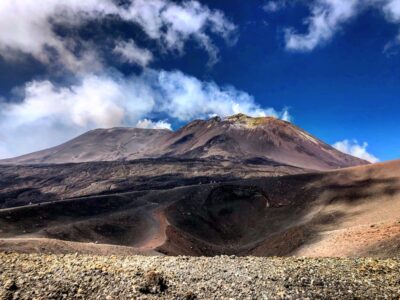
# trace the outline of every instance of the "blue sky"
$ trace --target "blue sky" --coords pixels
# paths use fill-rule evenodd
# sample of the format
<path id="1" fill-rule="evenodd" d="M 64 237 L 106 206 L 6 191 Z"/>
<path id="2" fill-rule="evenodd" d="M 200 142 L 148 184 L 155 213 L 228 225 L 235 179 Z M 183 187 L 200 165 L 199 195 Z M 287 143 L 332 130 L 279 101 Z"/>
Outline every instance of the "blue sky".
<path id="1" fill-rule="evenodd" d="M 289 112 L 292 122 L 343 151 L 375 161 L 400 158 L 399 120 L 400 104 L 400 0 L 239 1 L 200 1 L 138 0 L 114 2 L 110 0 L 97 1 L 89 0 L 83 5 L 71 0 L 61 5 L 54 0 L 46 0 L 47 8 L 41 8 L 22 0 L 7 0 L 0 4 L 0 22 L 18 23 L 23 30 L 10 31 L 0 30 L 0 102 L 0 158 L 17 155 L 55 145 L 95 127 L 134 126 L 151 128 L 170 127 L 174 129 L 195 118 L 206 118 L 212 114 L 227 115 L 241 111 L 253 115 L 272 115 L 287 120 Z"/>

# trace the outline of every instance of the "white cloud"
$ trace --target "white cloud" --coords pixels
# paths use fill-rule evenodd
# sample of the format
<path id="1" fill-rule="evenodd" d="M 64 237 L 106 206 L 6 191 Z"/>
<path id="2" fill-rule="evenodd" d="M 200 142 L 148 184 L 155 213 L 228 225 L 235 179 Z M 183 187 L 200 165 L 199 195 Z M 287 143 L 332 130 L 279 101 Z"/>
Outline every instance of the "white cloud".
<path id="1" fill-rule="evenodd" d="M 150 129 L 165 129 L 172 130 L 172 125 L 166 121 L 165 120 L 153 121 L 145 118 L 145 119 L 138 121 L 135 127 L 139 128 Z"/>
<path id="2" fill-rule="evenodd" d="M 72 0 L 66 1 L 48 0 L 44 0 L 40 2 L 29 0 L 4 0 L 0 2 L 0 37 L 0 55 L 7 59 L 19 59 L 22 54 L 28 54 L 45 63 L 51 63 L 53 51 L 56 51 L 62 63 L 71 69 L 79 69 L 88 61 L 85 59 L 79 59 L 73 54 L 74 41 L 67 38 L 63 38 L 59 36 L 53 31 L 53 23 L 61 24 L 80 25 L 84 20 L 100 17 L 106 13 L 112 13 L 116 11 L 116 7 L 109 1 L 98 1 L 94 0 L 80 1 Z M 89 58 L 88 65 L 94 63 L 91 58 L 96 55 L 92 50 L 87 50 L 82 55 Z"/>
<path id="3" fill-rule="evenodd" d="M 55 119 L 57 122 L 84 128 L 87 127 L 110 127 L 122 124 L 126 115 L 126 111 L 125 102 L 134 99 L 135 108 L 130 117 L 134 117 L 141 114 L 148 112 L 152 104 L 151 102 L 138 101 L 139 96 L 146 100 L 146 92 L 142 92 L 139 88 L 130 90 L 128 83 L 123 80 L 94 76 L 91 75 L 84 78 L 80 84 L 68 87 L 59 87 L 48 81 L 33 81 L 25 85 L 24 90 L 25 97 L 21 103 L 4 104 L 2 113 L 14 120 L 9 126 L 14 127 L 29 123 L 34 123 L 43 119 Z"/>
<path id="4" fill-rule="evenodd" d="M 39 2 L 31 0 L 1 0 L 0 8 L 0 55 L 9 60 L 21 59 L 21 54 L 31 55 L 46 64 L 56 61 L 62 64 L 69 69 L 77 71 L 88 69 L 93 70 L 94 66 L 100 67 L 99 59 L 95 44 L 81 40 L 77 35 L 59 36 L 54 29 L 55 24 L 76 27 L 83 26 L 87 20 L 100 20 L 111 16 L 140 26 L 150 39 L 157 40 L 164 49 L 182 52 L 186 41 L 193 38 L 210 53 L 210 59 L 216 61 L 217 49 L 211 41 L 210 32 L 223 37 L 227 39 L 235 31 L 235 27 L 219 10 L 212 10 L 196 1 L 186 1 L 179 4 L 169 0 L 130 0 L 127 6 L 118 6 L 111 0 L 67 0 L 63 1 L 55 0 L 43 0 Z M 150 61 L 150 55 L 146 50 L 135 47 L 132 41 L 124 48 L 120 48 L 121 42 L 117 45 L 119 52 L 127 55 L 129 60 L 142 64 Z M 76 50 L 80 47 L 84 47 L 80 51 Z"/>
<path id="5" fill-rule="evenodd" d="M 184 74 L 178 71 L 171 72 L 150 70 L 145 70 L 142 75 L 126 78 L 121 75 L 83 75 L 78 83 L 70 86 L 59 86 L 49 81 L 31 81 L 19 90 L 24 96 L 20 102 L 8 103 L 3 103 L 0 108 L 0 130 L 3 134 L 0 138 L 0 155 L 17 155 L 56 145 L 90 129 L 101 127 L 128 126 L 135 126 L 151 128 L 170 128 L 170 124 L 165 121 L 152 122 L 146 119 L 149 115 L 162 115 L 178 121 L 186 122 L 196 118 L 206 118 L 214 113 L 223 117 L 241 112 L 253 116 L 273 116 L 288 119 L 288 111 L 279 112 L 271 108 L 264 108 L 256 104 L 252 96 L 231 86 L 221 87 L 212 82 L 203 82 L 195 78 Z"/>
<path id="6" fill-rule="evenodd" d="M 372 154 L 367 151 L 368 143 L 365 142 L 361 144 L 359 144 L 357 140 L 351 140 L 353 141 L 345 140 L 337 142 L 331 146 L 342 152 L 362 159 L 366 160 L 372 163 L 376 163 L 380 160 Z"/>
<path id="7" fill-rule="evenodd" d="M 263 6 L 263 10 L 267 12 L 276 12 L 286 7 L 287 4 L 285 0 L 276 0 L 274 1 L 270 1 L 266 2 Z"/>
<path id="8" fill-rule="evenodd" d="M 359 11 L 358 5 L 360 1 L 358 0 L 318 0 L 311 6 L 311 15 L 306 22 L 308 25 L 308 32 L 305 34 L 298 34 L 292 29 L 288 29 L 285 36 L 286 42 L 286 48 L 290 50 L 303 51 L 310 51 L 319 45 L 330 40 L 335 33 L 339 30 L 341 26 Z"/>
<path id="9" fill-rule="evenodd" d="M 153 54 L 149 50 L 145 49 L 139 48 L 133 40 L 127 41 L 118 41 L 113 51 L 120 56 L 122 61 L 130 63 L 139 65 L 145 68 L 153 59 Z"/>
<path id="10" fill-rule="evenodd" d="M 304 21 L 308 28 L 307 33 L 298 33 L 292 28 L 286 29 L 285 34 L 285 38 L 286 48 L 289 50 L 306 52 L 314 50 L 317 47 L 330 41 L 336 33 L 340 31 L 344 25 L 366 8 L 373 8 L 382 11 L 387 21 L 394 23 L 400 23 L 400 0 L 316 0 L 309 3 L 311 12 L 311 16 Z M 397 40 L 389 43 L 385 46 L 387 48 L 397 44 Z M 272 4 L 270 8 L 273 9 L 276 7 Z"/>
<path id="11" fill-rule="evenodd" d="M 199 43 L 210 55 L 210 64 L 214 64 L 218 58 L 218 50 L 211 40 L 207 30 L 221 36 L 227 41 L 231 41 L 235 39 L 236 26 L 232 23 L 228 21 L 222 12 L 217 10 L 211 10 L 205 6 L 196 1 L 186 1 L 179 4 L 171 1 L 151 0 L 135 0 L 129 9 L 121 14 L 126 19 L 133 20 L 142 26 L 149 37 L 159 40 L 164 47 L 183 53 L 184 49 L 184 44 L 188 39 L 193 39 Z"/>
<path id="12" fill-rule="evenodd" d="M 383 10 L 388 21 L 392 22 L 393 23 L 400 24 L 400 0 L 389 0 L 383 8 Z M 398 54 L 399 50 L 400 42 L 400 31 L 399 34 L 392 40 L 388 42 L 385 46 L 383 50 L 383 52 L 389 56 Z"/>
<path id="13" fill-rule="evenodd" d="M 386 15 L 387 19 L 391 21 L 396 23 L 400 22 L 400 1 L 398 0 L 387 0 L 383 8 L 384 12 Z"/>

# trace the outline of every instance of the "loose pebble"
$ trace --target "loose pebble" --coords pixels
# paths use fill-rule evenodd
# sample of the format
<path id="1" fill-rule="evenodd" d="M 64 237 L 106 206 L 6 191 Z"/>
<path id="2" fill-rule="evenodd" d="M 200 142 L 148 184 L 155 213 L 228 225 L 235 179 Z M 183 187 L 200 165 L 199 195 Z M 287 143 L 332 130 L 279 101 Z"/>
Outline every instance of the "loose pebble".
<path id="1" fill-rule="evenodd" d="M 70 254 L 66 255 L 0 253 L 0 299 L 180 299 L 184 300 L 205 299 L 400 299 L 400 259 L 338 258 L 282 258 L 221 256 L 213 257 L 198 257 L 98 256 Z"/>

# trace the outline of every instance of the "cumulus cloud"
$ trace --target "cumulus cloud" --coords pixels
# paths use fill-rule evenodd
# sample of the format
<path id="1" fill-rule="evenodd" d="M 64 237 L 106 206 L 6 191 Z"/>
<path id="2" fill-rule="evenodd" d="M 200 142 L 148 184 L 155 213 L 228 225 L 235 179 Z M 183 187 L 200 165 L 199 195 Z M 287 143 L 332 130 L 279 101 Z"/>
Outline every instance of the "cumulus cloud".
<path id="1" fill-rule="evenodd" d="M 139 65 L 145 68 L 153 59 L 153 54 L 149 50 L 140 48 L 136 44 L 132 39 L 128 41 L 118 41 L 113 51 L 120 56 L 122 61 L 130 63 Z"/>
<path id="2" fill-rule="evenodd" d="M 115 12 L 116 8 L 111 2 L 91 0 L 85 1 L 68 1 L 46 0 L 42 1 L 39 5 L 36 1 L 14 0 L 5 0 L 0 2 L 0 27 L 4 29 L 0 33 L 0 55 L 7 59 L 19 59 L 23 53 L 30 55 L 44 63 L 50 63 L 54 56 L 58 57 L 68 68 L 75 69 L 81 68 L 83 64 L 96 54 L 91 50 L 87 49 L 78 60 L 74 53 L 74 41 L 69 39 L 58 36 L 53 29 L 54 25 L 61 24 L 79 25 L 85 20 L 100 17 L 106 13 L 110 13 Z M 87 56 L 89 59 L 82 59 L 82 56 Z M 12 23 L 12 30 L 10 27 Z"/>
<path id="3" fill-rule="evenodd" d="M 376 163 L 380 160 L 372 154 L 367 151 L 368 143 L 365 142 L 361 144 L 359 144 L 357 140 L 351 140 L 353 141 L 345 140 L 337 142 L 331 146 L 342 152 L 362 159 L 366 160 L 372 163 Z"/>
<path id="4" fill-rule="evenodd" d="M 138 121 L 135 127 L 139 128 L 150 129 L 165 129 L 172 130 L 172 125 L 166 121 L 165 120 L 153 121 L 145 118 L 145 119 Z"/>
<path id="5" fill-rule="evenodd" d="M 19 93 L 23 95 L 19 102 L 9 103 L 3 103 L 0 108 L 0 130 L 3 134 L 0 138 L 0 155 L 17 155 L 56 145 L 79 134 L 91 129 L 100 127 L 127 126 L 138 126 L 144 128 L 172 128 L 168 120 L 152 122 L 148 119 L 149 115 L 162 115 L 181 122 L 186 122 L 196 118 L 206 118 L 211 115 L 216 114 L 223 117 L 241 112 L 253 116 L 272 116 L 284 118 L 289 118 L 286 110 L 279 112 L 271 108 L 264 108 L 256 104 L 252 96 L 231 86 L 221 87 L 213 82 L 204 82 L 178 71 L 171 72 L 151 70 L 147 69 L 140 76 L 132 76 L 127 78 L 117 74 L 109 75 L 83 75 L 77 84 L 69 86 L 60 86 L 46 80 L 40 81 L 32 81 L 21 87 Z"/>
<path id="6" fill-rule="evenodd" d="M 171 1 L 151 0 L 137 0 L 132 2 L 130 8 L 122 13 L 123 17 L 128 20 L 134 20 L 140 24 L 149 37 L 160 41 L 163 46 L 169 49 L 175 50 L 179 53 L 184 53 L 184 43 L 189 39 L 193 39 L 199 43 L 210 55 L 210 64 L 214 64 L 218 59 L 218 50 L 207 33 L 208 31 L 223 37 L 228 42 L 235 42 L 235 35 L 236 27 L 232 22 L 228 21 L 222 12 L 217 10 L 211 10 L 205 6 L 196 1 L 186 1 L 178 4 Z"/>
<path id="7" fill-rule="evenodd" d="M 162 48 L 169 50 L 176 50 L 183 52 L 185 42 L 190 39 L 197 41 L 200 45 L 210 53 L 210 59 L 215 62 L 218 50 L 211 41 L 210 33 L 229 39 L 235 30 L 235 25 L 228 20 L 223 13 L 217 10 L 212 10 L 196 1 L 187 1 L 179 3 L 168 0 L 131 0 L 122 6 L 117 6 L 113 0 L 87 0 L 83 1 L 73 0 L 44 0 L 39 3 L 29 0 L 1 0 L 0 5 L 0 27 L 3 28 L 0 33 L 0 55 L 4 58 L 10 60 L 21 59 L 21 54 L 30 55 L 42 62 L 48 64 L 53 61 L 61 63 L 69 69 L 76 71 L 93 68 L 99 60 L 95 45 L 82 40 L 76 35 L 70 35 L 62 36 L 56 33 L 56 24 L 71 27 L 80 27 L 90 20 L 101 20 L 107 17 L 113 17 L 140 26 L 150 39 L 156 40 Z M 125 55 L 130 61 L 142 64 L 149 61 L 150 54 L 146 50 L 135 47 L 132 41 L 127 44 L 123 44 L 119 41 L 116 46 L 118 52 Z"/>

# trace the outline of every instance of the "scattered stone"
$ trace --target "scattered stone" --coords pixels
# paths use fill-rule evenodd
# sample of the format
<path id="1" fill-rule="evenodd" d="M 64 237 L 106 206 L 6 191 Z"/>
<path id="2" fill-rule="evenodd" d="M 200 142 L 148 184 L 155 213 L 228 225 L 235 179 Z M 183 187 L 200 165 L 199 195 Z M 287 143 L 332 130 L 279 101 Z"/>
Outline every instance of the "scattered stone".
<path id="1" fill-rule="evenodd" d="M 184 300 L 196 300 L 197 298 L 197 296 L 192 292 L 187 292 L 184 297 Z"/>
<path id="2" fill-rule="evenodd" d="M 144 277 L 145 282 L 144 283 L 139 289 L 140 292 L 146 294 L 160 294 L 164 292 L 168 288 L 166 279 L 163 276 L 163 275 L 155 271 L 151 271 L 147 273 L 146 273 Z"/>
<path id="3" fill-rule="evenodd" d="M 65 255 L 0 253 L 0 299 L 150 299 L 177 299 L 181 300 L 210 299 L 400 299 L 400 258 L 388 259 L 354 258 L 311 258 L 243 257 L 221 256 L 216 257 L 118 256 L 105 256 L 70 254 Z"/>
<path id="4" fill-rule="evenodd" d="M 15 281 L 13 280 L 7 280 L 4 285 L 5 290 L 11 291 L 15 291 L 19 288 L 18 287 Z"/>

